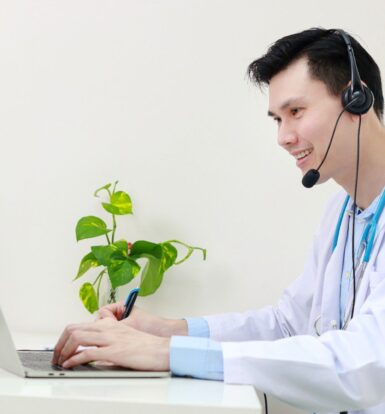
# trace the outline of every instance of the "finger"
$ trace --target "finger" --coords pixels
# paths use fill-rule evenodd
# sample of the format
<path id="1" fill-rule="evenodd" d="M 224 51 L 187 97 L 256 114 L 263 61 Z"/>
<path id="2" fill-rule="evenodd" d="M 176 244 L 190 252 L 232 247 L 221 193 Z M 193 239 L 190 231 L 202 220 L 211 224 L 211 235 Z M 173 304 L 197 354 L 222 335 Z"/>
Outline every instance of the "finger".
<path id="1" fill-rule="evenodd" d="M 97 319 L 101 319 L 107 317 L 112 317 L 116 318 L 116 313 L 119 312 L 120 308 L 124 309 L 124 305 L 122 301 L 119 301 L 121 302 L 111 304 L 104 306 L 99 310 Z"/>
<path id="2" fill-rule="evenodd" d="M 118 320 L 120 320 L 123 314 L 125 309 L 125 305 L 123 301 L 118 301 L 120 302 L 116 303 L 116 307 L 114 313 L 115 318 Z"/>
<path id="3" fill-rule="evenodd" d="M 76 353 L 79 346 L 105 346 L 109 343 L 107 339 L 105 339 L 109 336 L 99 332 L 80 331 L 76 331 L 71 334 L 58 357 L 58 364 L 60 365 L 69 358 Z"/>
<path id="4" fill-rule="evenodd" d="M 102 360 L 102 350 L 98 348 L 94 348 L 96 349 L 87 349 L 77 353 L 65 361 L 63 362 L 62 366 L 67 369 L 77 365 L 85 364 L 94 361 Z"/>
<path id="5" fill-rule="evenodd" d="M 125 308 L 123 301 L 119 301 L 118 303 L 107 305 L 100 309 L 99 312 L 98 319 L 109 318 L 120 320 Z"/>
<path id="6" fill-rule="evenodd" d="M 53 364 L 57 364 L 59 356 L 60 355 L 65 344 L 67 343 L 68 339 L 73 332 L 77 330 L 88 331 L 98 331 L 102 330 L 106 323 L 110 323 L 106 321 L 102 323 L 97 321 L 91 323 L 85 323 L 68 325 L 63 332 L 55 346 L 52 361 Z"/>
<path id="7" fill-rule="evenodd" d="M 99 312 L 98 318 L 97 320 L 108 318 L 116 320 L 118 320 L 120 319 L 120 315 L 124 312 L 118 309 L 111 310 L 109 309 L 101 309 Z"/>
<path id="8" fill-rule="evenodd" d="M 108 309 L 101 309 L 98 313 L 97 320 L 107 318 L 112 318 L 116 319 L 115 315 L 114 315 L 113 311 L 112 311 Z"/>
<path id="9" fill-rule="evenodd" d="M 73 330 L 79 325 L 77 324 L 72 324 L 67 326 L 66 326 L 54 348 L 54 354 L 53 352 L 52 362 L 53 364 L 57 364 L 58 360 L 58 356 L 59 356 L 64 345 L 67 342 L 68 338 Z"/>

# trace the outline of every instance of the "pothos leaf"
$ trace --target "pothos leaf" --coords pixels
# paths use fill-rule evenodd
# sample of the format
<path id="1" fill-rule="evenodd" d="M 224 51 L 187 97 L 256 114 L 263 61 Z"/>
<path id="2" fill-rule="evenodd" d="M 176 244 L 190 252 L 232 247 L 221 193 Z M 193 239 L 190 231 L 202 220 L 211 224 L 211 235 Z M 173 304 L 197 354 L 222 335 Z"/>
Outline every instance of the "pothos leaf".
<path id="1" fill-rule="evenodd" d="M 132 204 L 130 196 L 126 193 L 122 191 L 117 192 L 112 194 L 110 198 L 110 203 L 102 203 L 103 208 L 111 214 L 120 215 L 132 214 Z"/>
<path id="2" fill-rule="evenodd" d="M 121 240 L 109 245 L 97 246 L 92 246 L 91 248 L 92 252 L 96 258 L 99 262 L 101 264 L 105 266 L 109 266 L 112 262 L 117 261 L 125 260 L 128 256 L 128 244 L 125 240 Z"/>
<path id="3" fill-rule="evenodd" d="M 97 267 L 101 265 L 101 263 L 100 263 L 92 252 L 91 252 L 82 258 L 77 275 L 74 279 L 75 280 L 76 280 L 85 274 L 89 269 L 93 267 Z"/>
<path id="4" fill-rule="evenodd" d="M 128 283 L 139 273 L 140 267 L 135 261 L 130 259 L 127 259 L 123 261 L 117 261 L 108 266 L 108 272 L 111 283 L 112 288 L 114 289 L 120 286 L 124 285 Z"/>
<path id="5" fill-rule="evenodd" d="M 77 241 L 89 238 L 97 237 L 99 236 L 108 234 L 111 230 L 107 229 L 106 223 L 101 219 L 95 216 L 87 216 L 81 218 L 78 222 L 76 228 L 76 235 Z"/>
<path id="6" fill-rule="evenodd" d="M 141 281 L 139 293 L 140 296 L 145 296 L 153 294 L 159 287 L 162 282 L 164 272 L 161 268 L 162 264 L 161 260 L 155 257 L 150 255 L 145 254 L 141 257 L 146 257 L 148 260 L 143 270 L 141 277 Z"/>
<path id="7" fill-rule="evenodd" d="M 79 295 L 83 303 L 83 304 L 90 313 L 93 313 L 99 309 L 97 296 L 93 286 L 92 284 L 87 282 L 82 285 L 79 292 Z"/>
<path id="8" fill-rule="evenodd" d="M 165 242 L 160 244 L 162 249 L 161 268 L 163 272 L 165 271 L 172 266 L 175 262 L 177 258 L 177 253 L 178 255 L 177 249 L 171 244 L 167 242 Z"/>

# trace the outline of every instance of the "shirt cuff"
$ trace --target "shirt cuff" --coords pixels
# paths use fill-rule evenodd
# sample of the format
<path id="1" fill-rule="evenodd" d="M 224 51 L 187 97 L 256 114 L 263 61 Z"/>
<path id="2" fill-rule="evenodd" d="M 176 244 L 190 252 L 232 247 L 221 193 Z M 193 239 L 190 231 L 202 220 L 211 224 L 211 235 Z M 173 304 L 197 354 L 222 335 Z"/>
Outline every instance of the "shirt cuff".
<path id="1" fill-rule="evenodd" d="M 199 317 L 197 318 L 185 318 L 186 321 L 188 326 L 188 336 L 199 337 L 209 338 L 210 334 L 210 331 L 208 323 L 204 318 Z"/>
<path id="2" fill-rule="evenodd" d="M 221 343 L 205 338 L 178 336 L 172 336 L 170 344 L 170 369 L 172 373 L 178 376 L 187 376 L 204 379 L 223 380 L 223 355 Z"/>

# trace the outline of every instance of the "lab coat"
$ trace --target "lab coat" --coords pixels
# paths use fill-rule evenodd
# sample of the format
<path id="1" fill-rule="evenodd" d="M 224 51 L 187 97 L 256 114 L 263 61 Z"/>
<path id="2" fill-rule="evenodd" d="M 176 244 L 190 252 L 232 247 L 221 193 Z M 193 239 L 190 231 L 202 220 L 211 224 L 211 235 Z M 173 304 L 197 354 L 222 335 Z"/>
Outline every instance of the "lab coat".
<path id="1" fill-rule="evenodd" d="M 355 314 L 345 331 L 338 329 L 340 281 L 349 217 L 345 214 L 341 226 L 338 243 L 333 252 L 332 245 L 333 236 L 346 193 L 340 192 L 332 197 L 329 201 L 307 258 L 303 272 L 284 292 L 276 307 L 266 307 L 260 310 L 241 313 L 230 313 L 205 317 L 210 329 L 210 338 L 222 342 L 224 365 L 224 382 L 236 384 L 252 384 L 260 390 L 310 412 L 325 413 L 336 413 L 347 409 L 350 413 L 385 414 L 385 248 L 384 244 L 385 226 L 385 212 L 381 215 L 371 256 L 356 296 Z M 314 323 L 320 317 L 320 337 L 315 334 Z"/>

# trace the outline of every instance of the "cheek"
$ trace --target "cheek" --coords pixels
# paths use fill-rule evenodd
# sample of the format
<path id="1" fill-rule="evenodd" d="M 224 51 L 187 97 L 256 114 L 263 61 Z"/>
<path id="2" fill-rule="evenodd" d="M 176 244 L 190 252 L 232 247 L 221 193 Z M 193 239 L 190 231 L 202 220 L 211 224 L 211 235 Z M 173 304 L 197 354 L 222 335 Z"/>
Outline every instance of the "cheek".
<path id="1" fill-rule="evenodd" d="M 300 135 L 304 141 L 308 142 L 312 145 L 317 149 L 323 148 L 323 146 L 328 144 L 331 134 L 332 129 L 329 122 L 326 122 L 318 117 L 313 117 L 302 121 L 299 131 Z"/>

